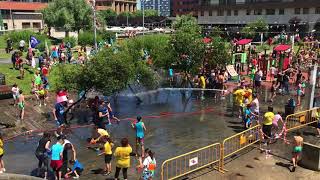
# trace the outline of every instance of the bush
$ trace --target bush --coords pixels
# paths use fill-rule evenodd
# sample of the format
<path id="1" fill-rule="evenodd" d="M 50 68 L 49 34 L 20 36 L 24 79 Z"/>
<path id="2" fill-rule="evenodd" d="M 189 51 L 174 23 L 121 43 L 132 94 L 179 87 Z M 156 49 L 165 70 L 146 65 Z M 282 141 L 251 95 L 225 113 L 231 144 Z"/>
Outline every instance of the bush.
<path id="1" fill-rule="evenodd" d="M 99 32 L 99 34 L 104 42 L 105 41 L 106 41 L 110 43 L 110 39 L 115 39 L 116 38 L 116 34 L 113 32 L 108 31 L 104 30 L 103 30 Z"/>
<path id="2" fill-rule="evenodd" d="M 85 31 L 80 33 L 79 32 L 78 39 L 78 44 L 82 46 L 91 45 L 89 46 L 94 46 L 94 33 L 92 32 Z M 97 35 L 97 42 L 98 44 L 101 40 L 102 42 L 102 39 L 100 35 L 98 33 Z"/>
<path id="3" fill-rule="evenodd" d="M 13 31 L 6 34 L 5 35 L 5 39 L 10 38 L 13 42 L 13 46 L 14 48 L 18 48 L 19 47 L 19 43 L 22 39 L 23 40 L 26 42 L 26 46 L 27 48 L 29 43 L 30 37 L 31 36 L 33 36 L 37 38 L 40 42 L 41 43 L 37 45 L 36 49 L 38 49 L 41 51 L 45 51 L 45 42 L 47 42 L 48 47 L 50 50 L 51 44 L 51 40 L 45 35 L 33 32 L 34 31 L 27 30 L 23 30 L 25 31 Z"/>
<path id="4" fill-rule="evenodd" d="M 77 38 L 72 36 L 68 37 L 65 37 L 63 40 L 65 44 L 68 42 L 71 44 L 71 47 L 75 47 L 77 44 Z"/>

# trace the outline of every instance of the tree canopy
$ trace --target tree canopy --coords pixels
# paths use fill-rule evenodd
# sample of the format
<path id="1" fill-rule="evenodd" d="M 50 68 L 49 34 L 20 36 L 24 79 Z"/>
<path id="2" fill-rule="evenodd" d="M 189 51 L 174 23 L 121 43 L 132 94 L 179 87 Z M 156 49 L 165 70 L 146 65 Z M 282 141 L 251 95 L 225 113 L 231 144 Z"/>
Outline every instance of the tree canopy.
<path id="1" fill-rule="evenodd" d="M 47 8 L 46 8 L 42 11 L 45 23 L 50 27 L 61 28 L 66 32 L 66 35 L 68 35 L 68 32 L 73 31 L 78 31 L 78 32 L 82 29 L 90 29 L 92 26 L 92 9 L 89 5 L 86 0 L 55 0 L 50 3 L 49 3 Z"/>
<path id="2" fill-rule="evenodd" d="M 253 38 L 260 33 L 268 31 L 268 25 L 263 19 L 259 19 L 255 21 L 247 24 L 241 31 L 247 38 Z"/>

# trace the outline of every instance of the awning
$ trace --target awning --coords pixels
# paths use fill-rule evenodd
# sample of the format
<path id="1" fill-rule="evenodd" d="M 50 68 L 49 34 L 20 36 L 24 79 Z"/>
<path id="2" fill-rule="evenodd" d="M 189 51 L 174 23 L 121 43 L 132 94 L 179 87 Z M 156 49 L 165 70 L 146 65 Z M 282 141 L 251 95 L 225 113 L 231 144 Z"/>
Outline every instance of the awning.
<path id="1" fill-rule="evenodd" d="M 276 51 L 286 51 L 292 47 L 289 45 L 278 45 L 273 49 Z"/>
<path id="2" fill-rule="evenodd" d="M 213 40 L 210 38 L 207 37 L 203 38 L 202 42 L 203 40 L 203 43 L 207 44 L 211 42 Z"/>
<path id="3" fill-rule="evenodd" d="M 253 40 L 251 39 L 242 39 L 238 41 L 235 43 L 238 45 L 244 45 L 248 44 Z"/>

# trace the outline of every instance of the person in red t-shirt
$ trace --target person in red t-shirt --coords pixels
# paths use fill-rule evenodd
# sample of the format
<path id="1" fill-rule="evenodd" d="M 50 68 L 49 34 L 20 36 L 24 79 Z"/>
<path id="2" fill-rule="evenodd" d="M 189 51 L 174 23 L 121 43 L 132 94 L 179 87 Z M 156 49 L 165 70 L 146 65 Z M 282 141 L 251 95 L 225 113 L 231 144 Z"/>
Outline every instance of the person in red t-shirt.
<path id="1" fill-rule="evenodd" d="M 46 77 L 47 77 L 49 72 L 48 68 L 44 65 L 43 64 L 41 71 L 42 75 Z"/>

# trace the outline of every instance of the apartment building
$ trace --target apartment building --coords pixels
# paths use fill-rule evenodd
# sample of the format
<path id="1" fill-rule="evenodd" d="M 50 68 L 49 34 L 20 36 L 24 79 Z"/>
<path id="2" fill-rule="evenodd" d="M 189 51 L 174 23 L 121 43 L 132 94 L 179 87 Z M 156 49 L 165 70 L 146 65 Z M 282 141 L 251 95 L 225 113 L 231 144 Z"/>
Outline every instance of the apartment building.
<path id="1" fill-rule="evenodd" d="M 290 20 L 294 18 L 300 20 L 300 23 L 308 23 L 310 28 L 313 28 L 316 22 L 320 20 L 320 0 L 199 0 L 198 13 L 198 20 L 199 24 L 204 25 L 244 25 L 255 20 L 260 18 L 265 20 L 268 24 L 273 25 L 287 25 Z"/>

